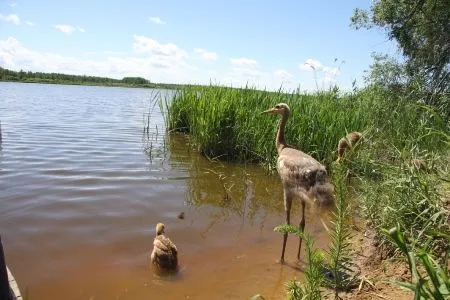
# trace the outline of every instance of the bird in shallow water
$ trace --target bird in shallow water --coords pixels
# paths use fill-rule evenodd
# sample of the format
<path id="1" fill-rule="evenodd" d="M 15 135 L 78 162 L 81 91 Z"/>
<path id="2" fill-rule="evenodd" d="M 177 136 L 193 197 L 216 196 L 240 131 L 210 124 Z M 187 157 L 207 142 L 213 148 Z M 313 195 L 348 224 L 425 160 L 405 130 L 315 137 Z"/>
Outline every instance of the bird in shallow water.
<path id="1" fill-rule="evenodd" d="M 338 145 L 338 157 L 336 161 L 337 162 L 339 163 L 343 156 L 345 152 L 347 152 L 358 144 L 362 136 L 363 135 L 359 132 L 353 132 L 349 133 L 344 137 L 339 140 Z"/>
<path id="2" fill-rule="evenodd" d="M 164 234 L 165 227 L 163 223 L 158 223 L 156 226 L 156 236 L 153 243 L 153 250 L 151 254 L 151 261 L 159 270 L 170 271 L 176 271 L 178 267 L 178 256 L 177 258 L 178 251 L 174 243 L 168 238 Z"/>
<path id="3" fill-rule="evenodd" d="M 281 119 L 275 141 L 278 156 L 277 163 L 277 168 L 283 187 L 284 201 L 286 216 L 286 224 L 290 224 L 290 213 L 293 199 L 300 199 L 302 208 L 299 227 L 302 233 L 305 227 L 305 206 L 307 202 L 323 207 L 330 206 L 334 203 L 334 190 L 333 186 L 329 181 L 328 175 L 325 167 L 312 157 L 290 145 L 285 142 L 285 127 L 290 114 L 290 109 L 288 105 L 284 103 L 280 103 L 262 113 L 281 115 Z M 288 233 L 284 233 L 281 256 L 280 260 L 283 264 Z M 300 237 L 297 258 L 299 261 L 302 243 L 302 237 Z"/>

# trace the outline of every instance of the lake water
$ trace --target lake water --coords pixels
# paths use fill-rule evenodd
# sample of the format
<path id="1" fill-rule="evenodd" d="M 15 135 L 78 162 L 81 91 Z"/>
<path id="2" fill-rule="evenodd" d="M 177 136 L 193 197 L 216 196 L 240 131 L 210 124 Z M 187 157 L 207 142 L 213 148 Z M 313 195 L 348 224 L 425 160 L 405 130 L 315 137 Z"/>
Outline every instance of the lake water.
<path id="1" fill-rule="evenodd" d="M 185 136 L 165 134 L 163 115 L 155 99 L 160 96 L 170 97 L 172 91 L 144 89 L 10 83 L 0 82 L 0 117 L 3 140 L 0 150 L 0 231 L 8 265 L 16 278 L 23 294 L 33 300 L 48 299 L 246 299 L 259 292 L 269 299 L 283 299 L 285 295 L 284 281 L 304 276 L 296 263 L 297 238 L 289 237 L 285 265 L 278 264 L 282 237 L 272 229 L 284 221 L 281 185 L 277 174 L 269 174 L 259 166 L 212 162 L 199 155 Z M 162 278 L 156 275 L 150 265 L 149 258 L 157 222 L 166 223 L 166 233 L 179 249 L 180 271 L 177 276 Z M 325 247 L 327 239 L 323 228 L 317 218 L 308 217 L 306 230 L 313 235 L 317 246 Z M 295 209 L 291 220 L 297 224 L 299 216 Z M 177 218 L 180 212 L 185 212 L 185 219 Z M 271 144 L 275 137 L 268 137 Z"/>

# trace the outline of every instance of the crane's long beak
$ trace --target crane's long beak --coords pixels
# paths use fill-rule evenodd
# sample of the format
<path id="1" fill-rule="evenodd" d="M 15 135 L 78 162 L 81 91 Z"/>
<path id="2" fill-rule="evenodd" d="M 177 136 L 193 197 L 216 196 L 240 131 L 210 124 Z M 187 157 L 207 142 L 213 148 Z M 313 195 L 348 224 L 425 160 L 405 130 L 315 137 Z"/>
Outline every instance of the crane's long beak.
<path id="1" fill-rule="evenodd" d="M 266 110 L 262 112 L 261 113 L 261 114 L 272 113 L 275 111 L 274 108 L 271 108 Z"/>

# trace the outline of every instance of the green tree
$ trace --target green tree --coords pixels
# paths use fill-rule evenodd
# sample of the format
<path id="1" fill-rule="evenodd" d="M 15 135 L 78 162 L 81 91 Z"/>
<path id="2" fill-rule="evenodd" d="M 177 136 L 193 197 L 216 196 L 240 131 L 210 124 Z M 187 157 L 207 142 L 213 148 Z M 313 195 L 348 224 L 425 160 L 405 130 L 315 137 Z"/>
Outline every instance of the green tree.
<path id="1" fill-rule="evenodd" d="M 129 84 L 145 84 L 149 83 L 149 81 L 141 77 L 124 77 L 122 80 L 122 82 Z"/>
<path id="2" fill-rule="evenodd" d="M 375 28 L 380 28 L 385 31 L 389 39 L 397 42 L 405 59 L 404 63 L 400 64 L 403 68 L 405 77 L 409 83 L 413 82 L 418 83 L 427 90 L 428 96 L 426 102 L 430 104 L 435 104 L 436 96 L 450 91 L 450 1 L 446 0 L 375 0 L 369 10 L 356 8 L 351 19 L 351 25 L 357 29 L 364 28 L 368 29 Z M 391 67 L 393 61 L 387 60 Z M 378 63 L 383 61 L 378 59 Z"/>

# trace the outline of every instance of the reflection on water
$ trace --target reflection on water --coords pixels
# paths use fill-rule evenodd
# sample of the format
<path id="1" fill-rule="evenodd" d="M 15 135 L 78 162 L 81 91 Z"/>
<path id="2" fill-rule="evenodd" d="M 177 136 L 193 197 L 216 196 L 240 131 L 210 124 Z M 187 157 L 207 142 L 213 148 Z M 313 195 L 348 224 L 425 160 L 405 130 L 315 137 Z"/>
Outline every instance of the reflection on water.
<path id="1" fill-rule="evenodd" d="M 283 193 L 277 174 L 269 174 L 261 167 L 254 165 L 231 164 L 218 161 L 213 162 L 193 151 L 189 151 L 188 138 L 182 135 L 174 134 L 169 137 L 169 147 L 171 154 L 171 163 L 174 168 L 183 165 L 187 168 L 188 175 L 187 180 L 188 186 L 184 201 L 188 206 L 197 207 L 208 205 L 218 208 L 211 216 L 211 222 L 207 229 L 213 227 L 215 223 L 221 222 L 232 217 L 240 217 L 240 229 L 246 221 L 252 226 L 264 227 L 264 221 L 268 214 L 282 211 L 283 203 L 279 196 Z"/>
<path id="2" fill-rule="evenodd" d="M 259 292 L 270 298 L 284 298 L 283 283 L 290 278 L 302 276 L 295 263 L 297 240 L 290 237 L 286 254 L 288 265 L 282 266 L 277 263 L 281 249 L 281 236 L 273 232 L 273 228 L 284 220 L 281 185 L 277 174 L 269 174 L 258 166 L 212 162 L 198 154 L 190 144 L 188 137 L 175 134 L 167 136 L 159 107 L 153 100 L 156 92 L 169 96 L 171 92 L 137 89 L 4 83 L 0 83 L 0 119 L 2 123 L 3 143 L 0 152 L 0 229 L 9 265 L 23 290 L 28 290 L 31 299 L 178 299 L 182 298 L 199 299 L 246 298 Z M 179 248 L 180 272 L 175 276 L 162 278 L 153 273 L 149 265 L 155 224 L 161 221 L 166 224 L 166 233 Z M 313 219 L 307 221 L 307 229 L 315 238 L 317 245 L 323 247 L 327 241 L 321 223 Z M 299 215 L 294 209 L 293 221 Z M 185 218 L 177 218 L 182 211 Z"/>

